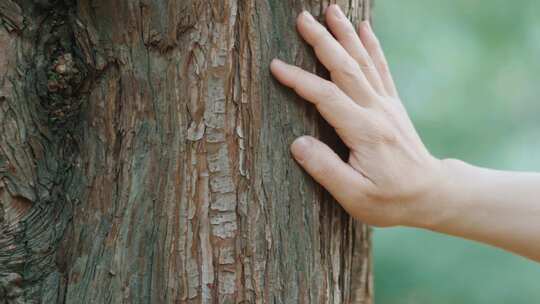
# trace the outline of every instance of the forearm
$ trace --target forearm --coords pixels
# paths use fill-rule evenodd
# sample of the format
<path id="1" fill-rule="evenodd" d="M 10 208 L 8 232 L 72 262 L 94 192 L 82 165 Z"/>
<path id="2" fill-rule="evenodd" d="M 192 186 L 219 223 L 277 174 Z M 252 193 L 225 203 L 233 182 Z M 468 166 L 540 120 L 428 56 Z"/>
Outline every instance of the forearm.
<path id="1" fill-rule="evenodd" d="M 420 215 L 424 219 L 417 219 L 416 226 L 493 245 L 540 262 L 540 174 L 536 173 L 506 172 L 476 167 L 457 160 L 444 160 L 443 165 L 443 174 L 440 190 L 434 191 L 430 198 L 431 202 L 426 202 L 422 208 L 427 211 Z"/>

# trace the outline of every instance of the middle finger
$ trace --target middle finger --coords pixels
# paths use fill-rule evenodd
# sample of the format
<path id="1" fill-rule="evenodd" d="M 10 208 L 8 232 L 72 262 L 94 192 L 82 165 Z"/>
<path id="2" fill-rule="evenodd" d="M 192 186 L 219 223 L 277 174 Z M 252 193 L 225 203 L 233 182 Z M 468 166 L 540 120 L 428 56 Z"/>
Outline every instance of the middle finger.
<path id="1" fill-rule="evenodd" d="M 317 22 L 306 10 L 298 16 L 298 29 L 301 35 L 313 48 L 318 58 L 321 62 L 329 71 L 334 82 L 350 97 L 356 102 L 361 105 L 368 106 L 373 103 L 375 96 L 374 90 L 362 72 L 358 64 L 326 29 L 323 25 Z"/>
<path id="2" fill-rule="evenodd" d="M 358 34 L 352 24 L 336 3 L 328 7 L 326 11 L 326 19 L 330 29 L 340 43 L 352 58 L 357 61 L 364 74 L 376 92 L 380 94 L 384 93 L 384 87 L 377 70 L 368 52 L 362 43 Z"/>

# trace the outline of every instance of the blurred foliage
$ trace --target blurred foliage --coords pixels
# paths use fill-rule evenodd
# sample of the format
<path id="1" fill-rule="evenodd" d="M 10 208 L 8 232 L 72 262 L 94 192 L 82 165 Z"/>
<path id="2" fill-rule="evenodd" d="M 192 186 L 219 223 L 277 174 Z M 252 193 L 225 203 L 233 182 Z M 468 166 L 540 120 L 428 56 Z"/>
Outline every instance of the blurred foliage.
<path id="1" fill-rule="evenodd" d="M 466 0 L 442 1 L 411 0 L 405 1 L 377 0 L 375 10 L 375 28 L 381 40 L 403 100 L 419 132 L 432 153 L 441 158 L 458 158 L 474 164 L 498 169 L 540 171 L 540 21 L 540 1 Z M 466 303 L 540 303 L 540 265 L 487 246 L 419 230 L 398 228 L 376 230 L 374 239 L 375 257 L 376 298 L 377 304 Z"/>

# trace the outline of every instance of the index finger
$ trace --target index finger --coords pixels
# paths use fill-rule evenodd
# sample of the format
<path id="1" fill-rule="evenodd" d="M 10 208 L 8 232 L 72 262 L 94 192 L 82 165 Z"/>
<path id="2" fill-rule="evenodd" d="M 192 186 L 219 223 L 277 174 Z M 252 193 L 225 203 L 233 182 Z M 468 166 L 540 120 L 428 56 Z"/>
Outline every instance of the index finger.
<path id="1" fill-rule="evenodd" d="M 333 126 L 347 145 L 348 139 L 353 138 L 356 130 L 364 124 L 367 118 L 366 110 L 352 100 L 333 83 L 318 76 L 293 65 L 287 64 L 279 60 L 274 59 L 271 64 L 271 70 L 274 75 L 282 84 L 295 90 L 296 93 L 316 106 L 319 112 L 328 123 Z"/>

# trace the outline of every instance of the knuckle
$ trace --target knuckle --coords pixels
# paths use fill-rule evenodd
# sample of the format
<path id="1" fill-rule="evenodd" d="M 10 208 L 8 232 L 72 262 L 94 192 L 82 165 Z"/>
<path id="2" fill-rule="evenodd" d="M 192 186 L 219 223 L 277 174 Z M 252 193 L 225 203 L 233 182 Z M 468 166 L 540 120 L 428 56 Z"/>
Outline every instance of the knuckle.
<path id="1" fill-rule="evenodd" d="M 365 60 L 365 62 L 361 67 L 364 72 L 372 72 L 377 70 L 377 69 L 375 65 L 372 60 Z"/>
<path id="2" fill-rule="evenodd" d="M 376 60 L 376 64 L 379 68 L 380 71 L 386 74 L 390 73 L 389 72 L 389 66 L 387 62 L 384 58 L 379 58 L 377 59 Z"/>
<path id="3" fill-rule="evenodd" d="M 324 28 L 317 26 L 312 30 L 312 34 L 311 39 L 312 41 L 312 45 L 316 48 L 325 43 L 327 39 L 329 34 Z"/>
<path id="4" fill-rule="evenodd" d="M 382 189 L 378 187 L 375 187 L 369 191 L 366 191 L 365 195 L 369 201 L 373 202 L 379 209 L 384 206 L 385 203 L 396 201 L 398 197 L 398 193 L 393 189 L 392 190 L 392 185 L 386 185 L 388 186 Z"/>
<path id="5" fill-rule="evenodd" d="M 335 71 L 343 77 L 347 79 L 353 79 L 357 78 L 360 70 L 359 64 L 354 60 L 351 58 L 345 58 L 340 61 Z"/>
<path id="6" fill-rule="evenodd" d="M 397 143 L 398 139 L 396 134 L 394 133 L 396 132 L 392 132 L 390 128 L 387 129 L 382 131 L 380 135 L 381 142 L 385 144 L 389 144 L 392 145 Z"/>
<path id="7" fill-rule="evenodd" d="M 294 89 L 298 91 L 301 88 L 300 83 L 301 85 L 301 81 L 305 75 L 303 70 L 297 66 L 293 66 L 293 67 L 291 70 L 291 76 L 290 78 L 292 79 L 291 86 Z"/>
<path id="8" fill-rule="evenodd" d="M 338 99 L 341 95 L 341 91 L 338 86 L 334 83 L 330 81 L 325 81 L 324 86 L 323 84 L 324 90 L 324 98 L 327 99 L 333 100 Z"/>
<path id="9" fill-rule="evenodd" d="M 398 139 L 397 135 L 394 130 L 387 122 L 380 118 L 371 120 L 371 125 L 368 132 L 369 136 L 369 141 L 374 144 L 387 145 L 393 145 L 397 143 Z"/>
<path id="10" fill-rule="evenodd" d="M 379 40 L 380 39 L 374 38 L 374 42 L 373 43 L 375 48 L 377 49 L 381 49 L 381 44 Z"/>
<path id="11" fill-rule="evenodd" d="M 387 121 L 381 121 L 378 127 L 378 131 L 376 137 L 377 142 L 381 144 L 390 145 L 397 143 L 398 139 L 397 135 L 394 129 Z"/>
<path id="12" fill-rule="evenodd" d="M 321 162 L 315 162 L 314 164 L 313 162 L 312 175 L 322 179 L 326 179 L 331 178 L 333 177 L 335 173 L 335 169 L 333 167 L 326 165 Z"/>
<path id="13" fill-rule="evenodd" d="M 380 109 L 387 121 L 390 121 L 395 122 L 400 120 L 400 117 L 402 117 L 403 113 L 401 109 L 397 107 L 395 103 L 385 102 L 381 102 L 380 105 Z"/>
<path id="14" fill-rule="evenodd" d="M 377 37 L 373 36 L 372 37 L 372 38 L 368 40 L 368 47 L 372 48 L 373 49 L 379 49 L 381 47 L 380 42 Z"/>
<path id="15" fill-rule="evenodd" d="M 347 23 L 343 24 L 342 29 L 342 34 L 344 38 L 344 39 L 351 40 L 355 40 L 358 35 L 356 31 L 347 19 Z"/>
<path id="16" fill-rule="evenodd" d="M 299 72 L 296 66 L 292 66 L 289 71 L 288 74 L 290 81 L 289 81 L 292 87 L 295 88 L 298 82 L 296 80 L 298 79 L 299 73 Z"/>
<path id="17" fill-rule="evenodd" d="M 293 66 L 292 72 L 294 80 L 295 79 L 299 79 L 302 75 L 303 72 L 302 69 L 297 66 Z"/>

